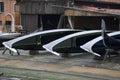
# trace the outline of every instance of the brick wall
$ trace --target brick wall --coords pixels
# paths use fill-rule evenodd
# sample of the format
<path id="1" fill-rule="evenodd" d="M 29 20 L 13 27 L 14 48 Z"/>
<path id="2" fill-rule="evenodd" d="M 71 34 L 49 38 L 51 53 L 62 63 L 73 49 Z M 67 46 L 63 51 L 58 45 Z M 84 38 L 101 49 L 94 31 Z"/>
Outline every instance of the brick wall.
<path id="1" fill-rule="evenodd" d="M 19 16 L 21 15 L 19 14 L 19 10 L 15 10 L 15 9 L 19 9 L 19 8 L 15 8 L 15 3 L 17 2 L 15 0 L 0 0 L 0 2 L 4 2 L 4 12 L 3 13 L 0 13 L 0 21 L 2 21 L 2 19 L 6 16 L 6 20 L 11 20 L 11 17 L 10 16 L 6 16 L 6 15 L 8 15 L 8 13 L 12 14 L 15 19 L 15 20 L 17 22 L 16 25 L 18 25 L 21 24 L 19 23 L 20 21 L 19 21 Z M 17 18 L 15 18 L 17 16 Z M 18 22 L 19 21 L 19 22 Z"/>
<path id="2" fill-rule="evenodd" d="M 20 10 L 16 10 L 14 9 L 18 9 L 20 8 L 15 8 L 16 0 L 0 0 L 0 2 L 4 2 L 4 12 L 1 12 L 0 15 L 0 24 L 1 22 L 0 26 L 2 26 L 2 27 L 6 26 L 5 23 L 5 21 L 12 21 L 11 15 L 12 17 L 13 15 L 13 17 L 15 21 L 15 25 L 20 25 L 20 16 L 19 18 L 20 15 L 18 11 Z M 0 30 L 2 29 L 4 28 L 0 28 Z M 16 18 L 16 16 L 17 16 L 17 17 Z"/>
<path id="3" fill-rule="evenodd" d="M 0 2 L 4 2 L 4 12 L 0 14 L 0 16 L 1 14 L 3 19 L 8 13 L 11 13 L 14 17 L 15 15 L 14 8 L 15 0 L 0 0 Z M 10 20 L 10 18 L 7 19 Z M 1 18 L 0 20 L 2 20 Z"/>

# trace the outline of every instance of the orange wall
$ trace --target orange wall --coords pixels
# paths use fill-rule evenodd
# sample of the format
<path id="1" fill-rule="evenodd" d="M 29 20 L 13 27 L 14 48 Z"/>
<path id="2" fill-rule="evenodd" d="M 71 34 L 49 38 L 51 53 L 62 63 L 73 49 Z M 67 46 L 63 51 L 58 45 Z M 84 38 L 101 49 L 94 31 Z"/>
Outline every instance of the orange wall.
<path id="1" fill-rule="evenodd" d="M 17 19 L 15 19 L 16 16 L 20 16 L 20 14 L 18 14 L 18 12 L 15 12 L 15 3 L 16 3 L 16 0 L 0 0 L 0 2 L 4 2 L 4 12 L 3 13 L 0 13 L 0 21 L 2 21 L 5 17 L 6 16 L 6 20 L 10 20 L 11 21 L 11 17 L 10 16 L 6 16 L 6 15 L 8 15 L 9 12 L 11 14 L 14 16 L 15 22 L 16 25 L 19 25 L 20 23 L 19 23 L 20 21 L 19 21 L 19 17 L 17 17 Z M 16 20 L 18 20 L 17 22 L 17 24 L 16 24 Z M 19 11 L 19 10 L 16 10 L 16 11 Z M 18 8 L 17 9 L 18 9 Z M 16 14 L 17 13 L 17 14 Z"/>

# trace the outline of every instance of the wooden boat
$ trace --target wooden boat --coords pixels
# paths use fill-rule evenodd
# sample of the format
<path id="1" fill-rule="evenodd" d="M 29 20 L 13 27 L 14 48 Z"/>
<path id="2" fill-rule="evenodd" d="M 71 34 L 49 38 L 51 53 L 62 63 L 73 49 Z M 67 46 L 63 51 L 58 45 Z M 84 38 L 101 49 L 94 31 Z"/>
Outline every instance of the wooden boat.
<path id="1" fill-rule="evenodd" d="M 105 29 L 105 26 L 102 27 L 102 37 L 103 37 L 103 43 L 105 47 L 110 49 L 119 50 L 120 49 L 120 39 L 119 38 L 120 37 L 120 34 L 119 33 L 114 36 L 114 37 L 111 37 L 107 35 L 107 33 L 105 32 L 106 29 Z M 103 21 L 104 22 L 104 21 Z M 105 24 L 105 23 L 104 24 Z M 116 37 L 115 37 L 116 36 Z"/>
<path id="2" fill-rule="evenodd" d="M 0 47 L 4 47 L 4 45 L 2 43 L 5 41 L 7 41 L 18 37 L 21 36 L 21 33 L 1 33 L 0 36 Z"/>
<path id="3" fill-rule="evenodd" d="M 70 53 L 76 53 L 80 52 L 78 53 L 83 52 L 85 51 L 82 49 L 80 49 L 80 46 L 89 41 L 92 40 L 92 39 L 97 37 L 101 35 L 101 30 L 89 30 L 91 31 L 86 31 L 74 33 L 63 37 L 49 43 L 45 45 L 43 45 L 43 49 L 44 48 L 48 51 L 58 56 L 64 56 L 65 55 L 66 56 Z"/>
<path id="4" fill-rule="evenodd" d="M 103 19 L 102 22 L 103 23 L 102 26 L 102 36 L 96 38 L 88 42 L 81 46 L 81 48 L 85 50 L 98 56 L 104 56 L 106 51 L 105 49 L 107 48 L 112 49 L 119 50 L 120 48 L 120 31 L 116 31 L 108 34 L 104 31 L 106 30 L 105 27 L 105 23 Z"/>
<path id="5" fill-rule="evenodd" d="M 82 30 L 68 29 L 55 29 L 53 30 L 49 30 L 38 32 L 31 33 L 31 34 L 20 37 L 6 42 L 3 42 L 3 45 L 7 48 L 15 52 L 17 52 L 16 49 L 31 50 L 43 50 L 42 45 L 46 44 L 56 39 L 64 36 L 69 34 L 81 31 Z"/>
<path id="6" fill-rule="evenodd" d="M 81 48 L 89 52 L 90 53 L 91 53 L 97 56 L 101 56 L 105 55 L 105 51 L 106 53 L 105 48 L 107 46 L 114 49 L 114 48 L 119 49 L 120 49 L 120 44 L 116 39 L 120 39 L 120 31 L 115 31 L 117 32 L 114 32 L 107 34 L 109 36 L 115 39 L 111 39 L 110 40 L 106 38 L 107 41 L 104 42 L 106 42 L 104 45 L 103 41 L 103 37 L 101 36 L 94 39 L 88 42 L 81 46 Z"/>

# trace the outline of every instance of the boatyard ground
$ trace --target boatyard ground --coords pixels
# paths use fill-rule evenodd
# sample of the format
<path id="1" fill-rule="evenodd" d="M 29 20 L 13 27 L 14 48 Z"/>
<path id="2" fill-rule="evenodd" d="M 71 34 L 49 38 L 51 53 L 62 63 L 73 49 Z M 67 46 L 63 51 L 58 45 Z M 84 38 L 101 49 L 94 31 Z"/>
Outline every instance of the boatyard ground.
<path id="1" fill-rule="evenodd" d="M 7 80 L 7 78 L 11 78 L 13 80 L 120 80 L 120 56 L 114 57 L 113 56 L 111 62 L 106 61 L 104 62 L 100 60 L 94 60 L 93 57 L 94 57 L 92 54 L 88 53 L 84 53 L 73 55 L 68 58 L 62 58 L 54 55 L 48 52 L 44 51 L 40 51 L 39 54 L 40 55 L 29 55 L 29 51 L 26 51 L 20 50 L 21 55 L 17 55 L 15 52 L 13 56 L 11 56 L 7 51 L 3 56 L 2 54 L 3 50 L 0 50 L 0 80 Z"/>

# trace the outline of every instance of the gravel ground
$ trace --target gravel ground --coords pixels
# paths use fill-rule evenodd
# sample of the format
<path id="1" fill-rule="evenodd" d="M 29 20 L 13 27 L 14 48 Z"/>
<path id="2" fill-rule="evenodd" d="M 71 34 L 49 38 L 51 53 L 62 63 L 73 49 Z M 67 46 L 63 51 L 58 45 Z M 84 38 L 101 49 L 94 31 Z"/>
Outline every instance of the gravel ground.
<path id="1" fill-rule="evenodd" d="M 42 70 L 36 70 L 26 69 L 16 68 L 12 68 L 8 67 L 10 68 L 6 67 L 7 68 L 3 67 L 0 67 L 0 71 L 1 71 L 5 72 L 2 74 L 4 75 L 0 77 L 0 80 L 118 80 L 120 79 L 113 78 L 109 78 L 96 76 L 92 75 L 80 74 L 64 73 L 54 72 Z"/>
<path id="2" fill-rule="evenodd" d="M 15 53 L 14 53 L 12 57 L 8 52 L 8 50 L 3 56 L 2 54 L 3 50 L 1 50 L 0 53 L 0 72 L 3 72 L 7 74 L 8 75 L 8 74 L 17 75 L 15 74 L 20 75 L 20 73 L 22 73 L 21 76 L 25 76 L 24 75 L 29 73 L 33 75 L 34 78 L 36 76 L 37 79 L 38 80 L 114 80 L 120 80 L 120 64 L 119 59 L 120 61 L 120 56 L 114 57 L 113 57 L 111 62 L 106 61 L 106 62 L 103 63 L 102 61 L 98 60 L 93 60 L 94 55 L 86 53 L 81 54 L 77 54 L 69 57 L 70 58 L 62 58 L 54 55 L 45 51 L 41 51 L 40 50 L 39 55 L 29 55 L 29 51 L 26 51 L 20 50 L 21 55 L 20 56 Z M 0 80 L 15 80 L 13 79 L 4 79 L 4 76 L 2 76 Z M 36 80 L 34 79 L 25 79 L 23 77 L 22 80 Z M 11 73 L 9 73 L 9 68 L 11 69 L 11 71 Z M 32 75 L 25 75 L 29 77 Z M 14 68 L 17 68 L 19 69 L 16 69 L 14 71 Z M 31 69 L 29 70 L 25 70 L 23 69 Z M 18 78 L 18 80 L 21 79 L 21 78 Z M 20 67 L 20 69 L 22 69 L 23 70 L 19 70 Z M 32 69 L 33 71 L 33 72 L 31 71 Z M 15 72 L 17 71 L 18 73 Z M 38 75 L 37 77 L 36 74 Z M 13 68 L 12 70 L 11 68 Z M 17 78 L 15 79 L 17 80 Z M 32 72 L 29 72 L 30 71 Z M 47 71 L 49 72 L 46 72 Z M 10 76 L 12 75 L 9 75 Z M 43 79 L 40 79 L 41 78 Z"/>

